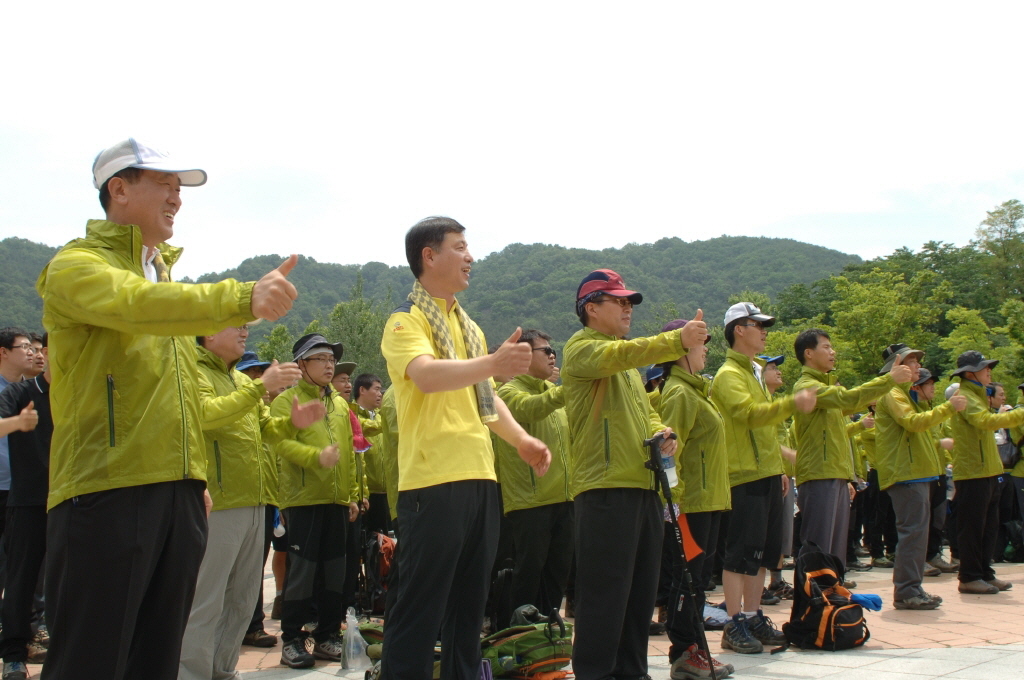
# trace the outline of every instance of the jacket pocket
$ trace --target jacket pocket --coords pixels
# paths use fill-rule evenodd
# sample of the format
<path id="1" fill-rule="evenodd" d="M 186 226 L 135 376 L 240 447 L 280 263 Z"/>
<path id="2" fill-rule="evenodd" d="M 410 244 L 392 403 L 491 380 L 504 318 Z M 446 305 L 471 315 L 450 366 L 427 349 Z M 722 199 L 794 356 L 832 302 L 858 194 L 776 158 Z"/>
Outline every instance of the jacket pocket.
<path id="1" fill-rule="evenodd" d="M 706 466 L 705 453 L 702 448 L 701 452 L 701 465 L 702 485 L 702 489 L 705 490 L 707 489 Z"/>
<path id="2" fill-rule="evenodd" d="M 610 440 L 609 423 L 607 418 L 603 418 L 604 447 L 605 468 L 608 469 L 610 465 Z"/>
<path id="3" fill-rule="evenodd" d="M 106 378 L 107 384 L 106 388 L 107 396 L 108 421 L 109 441 L 109 446 L 112 448 L 116 446 L 115 420 L 114 399 L 115 385 L 114 380 L 111 374 L 107 374 Z"/>
<path id="4" fill-rule="evenodd" d="M 216 471 L 216 480 L 219 488 L 223 492 L 222 479 L 222 460 L 218 441 L 214 441 L 214 447 Z"/>

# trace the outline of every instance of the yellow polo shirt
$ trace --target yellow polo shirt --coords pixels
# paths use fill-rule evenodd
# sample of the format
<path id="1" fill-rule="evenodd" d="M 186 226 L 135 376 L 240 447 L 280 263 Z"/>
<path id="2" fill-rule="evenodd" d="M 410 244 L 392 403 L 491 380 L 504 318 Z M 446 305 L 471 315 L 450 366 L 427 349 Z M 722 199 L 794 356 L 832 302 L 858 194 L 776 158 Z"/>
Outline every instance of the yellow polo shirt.
<path id="1" fill-rule="evenodd" d="M 429 394 L 423 393 L 406 374 L 406 368 L 413 359 L 426 354 L 440 359 L 440 354 L 435 347 L 429 323 L 421 310 L 407 301 L 393 312 L 385 326 L 381 346 L 395 393 L 399 435 L 398 458 L 400 492 L 456 481 L 479 479 L 496 481 L 490 431 L 480 418 L 474 386 Z M 457 358 L 467 359 L 467 351 L 457 312 L 457 301 L 446 315 L 444 299 L 433 298 L 445 318 L 454 342 Z"/>

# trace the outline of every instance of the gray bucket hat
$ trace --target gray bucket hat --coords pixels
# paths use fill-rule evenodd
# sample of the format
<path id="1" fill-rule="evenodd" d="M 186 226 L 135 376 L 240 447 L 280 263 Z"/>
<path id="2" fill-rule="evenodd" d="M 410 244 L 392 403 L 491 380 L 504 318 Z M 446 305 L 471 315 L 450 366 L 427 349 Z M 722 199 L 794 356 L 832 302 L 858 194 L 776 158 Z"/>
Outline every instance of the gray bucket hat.
<path id="1" fill-rule="evenodd" d="M 296 341 L 293 346 L 293 356 L 296 361 L 303 358 L 313 353 L 312 350 L 323 347 L 325 351 L 332 351 L 336 362 L 342 358 L 343 352 L 343 344 L 339 342 L 333 344 L 328 342 L 321 334 L 312 333 L 303 336 Z"/>
<path id="2" fill-rule="evenodd" d="M 884 364 L 878 372 L 879 375 L 883 375 L 891 370 L 897 357 L 901 357 L 902 361 L 915 354 L 919 361 L 924 355 L 924 351 L 913 349 L 903 343 L 895 343 L 883 349 L 882 356 Z"/>

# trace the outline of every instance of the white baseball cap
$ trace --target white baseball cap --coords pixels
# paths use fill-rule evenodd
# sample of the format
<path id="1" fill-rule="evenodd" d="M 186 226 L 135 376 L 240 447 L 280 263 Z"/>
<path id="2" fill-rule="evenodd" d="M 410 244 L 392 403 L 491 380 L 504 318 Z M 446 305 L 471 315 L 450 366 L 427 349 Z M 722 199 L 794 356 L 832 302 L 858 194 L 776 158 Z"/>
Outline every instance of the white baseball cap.
<path id="1" fill-rule="evenodd" d="M 205 170 L 190 168 L 185 164 L 176 162 L 164 152 L 142 144 L 132 137 L 99 152 L 93 164 L 94 186 L 98 189 L 117 172 L 132 167 L 177 174 L 183 186 L 201 186 L 208 180 Z"/>
<path id="2" fill-rule="evenodd" d="M 728 326 L 730 323 L 739 319 L 748 317 L 761 323 L 764 328 L 770 326 L 775 323 L 775 318 L 764 314 L 761 311 L 757 306 L 749 302 L 741 302 L 733 305 L 727 310 L 724 319 L 724 325 Z"/>

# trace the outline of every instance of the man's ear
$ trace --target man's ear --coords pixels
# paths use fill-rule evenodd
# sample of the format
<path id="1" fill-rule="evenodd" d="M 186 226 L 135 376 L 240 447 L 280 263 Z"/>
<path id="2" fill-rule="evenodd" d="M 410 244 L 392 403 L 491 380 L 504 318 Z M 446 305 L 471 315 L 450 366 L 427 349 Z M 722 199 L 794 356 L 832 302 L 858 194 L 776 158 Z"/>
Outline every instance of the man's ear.
<path id="1" fill-rule="evenodd" d="M 121 177 L 114 176 L 107 182 L 107 187 L 111 202 L 123 205 L 127 203 L 127 189 L 128 183 Z"/>

